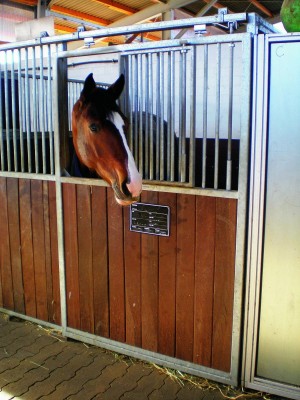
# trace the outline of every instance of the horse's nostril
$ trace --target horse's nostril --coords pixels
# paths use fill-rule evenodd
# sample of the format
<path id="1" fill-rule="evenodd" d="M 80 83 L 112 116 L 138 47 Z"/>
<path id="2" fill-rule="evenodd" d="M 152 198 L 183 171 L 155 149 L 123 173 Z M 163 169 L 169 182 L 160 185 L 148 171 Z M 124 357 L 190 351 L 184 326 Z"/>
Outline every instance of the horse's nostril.
<path id="1" fill-rule="evenodd" d="M 128 182 L 127 180 L 124 180 L 121 186 L 121 187 L 123 194 L 127 197 L 131 197 L 131 195 L 130 191 L 129 191 L 127 186 Z"/>

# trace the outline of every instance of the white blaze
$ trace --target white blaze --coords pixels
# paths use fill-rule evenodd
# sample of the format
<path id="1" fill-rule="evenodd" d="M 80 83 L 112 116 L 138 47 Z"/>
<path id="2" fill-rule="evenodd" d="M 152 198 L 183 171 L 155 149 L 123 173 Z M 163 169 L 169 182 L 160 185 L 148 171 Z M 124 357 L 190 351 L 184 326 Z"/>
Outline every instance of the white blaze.
<path id="1" fill-rule="evenodd" d="M 125 124 L 121 116 L 118 112 L 112 112 L 112 117 L 108 119 L 110 119 L 118 130 L 121 136 L 125 149 L 127 153 L 128 161 L 128 171 L 130 182 L 127 186 L 128 190 L 129 190 L 133 197 L 137 197 L 141 193 L 142 187 L 142 178 L 140 174 L 137 169 L 133 156 L 129 148 L 124 132 L 123 128 Z"/>

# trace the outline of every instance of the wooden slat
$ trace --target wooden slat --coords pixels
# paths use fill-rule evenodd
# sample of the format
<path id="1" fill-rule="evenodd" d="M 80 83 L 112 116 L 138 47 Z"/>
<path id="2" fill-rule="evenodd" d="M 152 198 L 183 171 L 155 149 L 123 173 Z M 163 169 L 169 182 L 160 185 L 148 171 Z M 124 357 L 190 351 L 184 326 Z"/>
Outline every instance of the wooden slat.
<path id="1" fill-rule="evenodd" d="M 53 297 L 52 295 L 53 291 L 52 268 L 51 251 L 50 228 L 49 204 L 49 197 L 48 182 L 43 180 L 43 210 L 44 220 L 45 254 L 45 263 L 46 277 L 47 293 L 47 297 L 48 317 L 50 322 L 54 322 L 52 317 L 53 313 Z"/>
<path id="2" fill-rule="evenodd" d="M 218 198 L 216 201 L 216 235 L 215 258 L 215 276 L 213 320 L 213 335 L 212 358 L 212 366 L 213 368 L 229 372 L 231 363 L 231 348 L 232 330 L 233 308 L 234 284 L 235 260 L 236 228 L 237 206 L 237 201 L 232 199 L 226 199 Z"/>
<path id="3" fill-rule="evenodd" d="M 142 347 L 147 350 L 156 351 L 158 350 L 158 237 L 153 235 L 143 234 L 141 238 L 141 282 L 142 304 Z M 143 192 L 141 198 L 143 203 L 158 204 L 158 194 L 155 192 Z"/>
<path id="4" fill-rule="evenodd" d="M 72 184 L 63 184 L 63 204 L 64 226 L 64 236 L 66 275 L 66 290 L 67 312 L 67 320 L 68 326 L 76 329 L 80 329 L 80 312 L 79 289 L 78 251 L 77 227 L 76 186 Z"/>
<path id="5" fill-rule="evenodd" d="M 52 281 L 52 313 L 49 319 L 54 322 L 52 323 L 61 324 L 60 294 L 59 269 L 58 253 L 57 232 L 57 225 L 56 202 L 56 195 L 55 182 L 48 182 L 49 206 L 50 233 L 51 253 L 51 259 Z"/>
<path id="6" fill-rule="evenodd" d="M 80 313 L 81 329 L 94 334 L 94 303 L 93 294 L 94 290 L 93 279 L 92 250 L 92 240 L 91 217 L 91 204 L 90 187 L 83 185 L 77 185 L 76 189 L 77 191 L 77 213 L 78 235 L 78 254 L 79 278 L 80 300 Z"/>
<path id="7" fill-rule="evenodd" d="M 196 198 L 196 225 L 195 240 L 196 244 L 195 253 L 195 286 L 194 325 L 194 350 L 193 361 L 204 366 L 211 367 L 211 361 L 212 335 L 213 319 L 214 283 L 215 237 L 215 224 L 216 202 L 215 198 L 198 196 Z"/>
<path id="8" fill-rule="evenodd" d="M 14 306 L 14 310 L 22 314 L 25 313 L 24 293 L 22 269 L 21 250 L 20 232 L 19 211 L 19 198 L 18 179 L 8 178 L 7 181 L 7 196 L 8 218 L 9 235 L 11 259 L 11 265 L 13 285 Z"/>
<path id="9" fill-rule="evenodd" d="M 30 180 L 20 179 L 19 182 L 20 214 L 20 234 L 21 244 L 22 266 L 23 275 L 24 293 L 26 315 L 33 317 L 36 317 L 36 288 L 34 268 L 33 246 L 32 227 L 31 193 L 31 184 Z"/>
<path id="10" fill-rule="evenodd" d="M 108 189 L 107 202 L 108 224 L 109 252 L 109 290 L 110 312 L 110 338 L 116 340 L 123 342 L 125 341 L 125 292 L 124 288 L 125 284 L 124 267 L 123 229 L 123 212 L 122 207 L 117 204 L 113 194 L 112 189 Z"/>
<path id="11" fill-rule="evenodd" d="M 47 294 L 46 271 L 45 246 L 44 219 L 43 212 L 44 212 L 43 205 L 43 186 L 42 181 L 32 180 L 31 183 L 31 194 L 32 216 L 32 230 L 33 244 L 34 266 L 36 290 L 36 296 L 37 318 L 46 321 L 48 320 Z"/>
<path id="12" fill-rule="evenodd" d="M 4 178 L 0 178 L 0 239 L 0 262 L 1 268 L 2 290 L 2 298 L 3 306 L 9 309 L 14 310 L 13 286 L 11 265 L 10 252 L 9 232 L 8 225 L 7 198 L 7 180 Z"/>
<path id="13" fill-rule="evenodd" d="M 107 226 L 106 188 L 105 187 L 92 187 L 92 236 L 93 258 L 94 295 L 94 310 L 95 330 L 95 334 L 105 337 L 109 337 L 109 303 L 108 268 L 108 249 Z"/>
<path id="14" fill-rule="evenodd" d="M 129 207 L 124 210 L 124 247 L 125 269 L 125 286 L 126 318 L 126 343 L 140 347 L 142 346 L 141 329 L 141 234 L 134 232 L 130 232 L 129 227 L 130 223 L 129 219 L 130 217 L 129 213 L 130 209 Z"/>
<path id="15" fill-rule="evenodd" d="M 161 192 L 159 195 L 159 203 L 170 207 L 170 237 L 159 237 L 159 313 L 158 336 L 158 352 L 164 354 L 171 356 L 175 356 L 175 324 L 176 320 L 175 316 L 176 308 L 176 252 L 177 230 L 176 225 L 177 215 L 177 211 L 176 207 L 177 203 L 177 195 L 172 193 L 165 193 Z"/>
<path id="16" fill-rule="evenodd" d="M 185 195 L 177 195 L 177 266 L 176 311 L 176 357 L 185 360 L 193 360 L 193 343 L 194 321 L 194 283 L 195 235 L 195 196 Z"/>

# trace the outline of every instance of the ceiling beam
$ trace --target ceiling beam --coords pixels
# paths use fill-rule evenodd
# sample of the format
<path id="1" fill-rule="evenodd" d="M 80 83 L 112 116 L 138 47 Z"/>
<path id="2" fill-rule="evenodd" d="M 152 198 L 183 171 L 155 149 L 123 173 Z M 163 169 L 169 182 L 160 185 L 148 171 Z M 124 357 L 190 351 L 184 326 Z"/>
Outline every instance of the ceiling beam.
<path id="1" fill-rule="evenodd" d="M 55 5 L 53 5 L 50 10 L 63 15 L 61 16 L 69 16 L 81 19 L 83 25 L 85 20 L 94 23 L 98 25 L 105 26 L 109 25 L 111 21 L 106 20 L 92 15 L 81 12 L 71 9 Z"/>
<path id="2" fill-rule="evenodd" d="M 37 0 L 13 0 L 13 3 L 16 3 L 25 5 L 33 7 L 37 6 Z"/>
<path id="3" fill-rule="evenodd" d="M 253 4 L 255 7 L 261 11 L 266 15 L 271 18 L 273 17 L 273 13 L 267 8 L 257 0 L 249 0 L 249 2 Z"/>
<path id="4" fill-rule="evenodd" d="M 73 33 L 77 31 L 75 30 L 77 29 L 73 28 L 63 25 L 55 23 L 54 25 L 54 29 L 59 32 L 64 33 Z"/>
<path id="5" fill-rule="evenodd" d="M 156 3 L 141 10 L 131 15 L 120 19 L 110 24 L 109 27 L 116 27 L 132 25 L 138 23 L 145 21 L 155 16 L 155 15 L 163 13 L 173 8 L 177 8 L 182 7 L 195 1 L 187 0 L 170 0 L 166 3 L 161 3 L 163 2 Z"/>
<path id="6" fill-rule="evenodd" d="M 108 7 L 108 8 L 126 15 L 131 15 L 137 12 L 138 10 L 135 9 L 126 5 L 113 0 L 91 0 L 97 3 L 105 6 Z"/>
<path id="7" fill-rule="evenodd" d="M 208 11 L 212 8 L 217 1 L 218 0 L 211 0 L 194 16 L 196 17 L 200 17 L 204 16 L 207 12 Z M 179 31 L 175 37 L 175 39 L 178 39 L 182 37 L 188 30 L 188 28 L 184 28 Z"/>

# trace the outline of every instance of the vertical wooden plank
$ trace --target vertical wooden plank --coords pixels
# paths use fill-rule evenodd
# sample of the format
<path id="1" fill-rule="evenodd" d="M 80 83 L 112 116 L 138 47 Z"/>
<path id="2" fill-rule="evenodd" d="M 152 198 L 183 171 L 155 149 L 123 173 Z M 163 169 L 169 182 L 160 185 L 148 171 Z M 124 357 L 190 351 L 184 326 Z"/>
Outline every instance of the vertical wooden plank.
<path id="1" fill-rule="evenodd" d="M 78 245 L 79 255 L 78 259 L 79 273 L 80 305 L 80 313 L 81 329 L 90 333 L 94 333 L 94 306 L 93 291 L 94 293 L 93 278 L 92 251 L 91 208 L 91 189 L 89 186 L 81 185 L 77 185 L 77 201 Z"/>
<path id="2" fill-rule="evenodd" d="M 0 262 L 2 285 L 2 290 L 3 306 L 14 311 L 13 286 L 12 275 L 10 253 L 10 247 L 9 234 L 8 223 L 7 200 L 7 180 L 4 178 L 0 178 L 0 238 L 1 236 L 0 245 Z"/>
<path id="3" fill-rule="evenodd" d="M 193 345 L 194 323 L 194 277 L 195 269 L 194 265 L 195 257 L 195 196 L 181 194 L 177 196 L 177 268 L 176 309 L 176 357 L 184 360 L 193 361 Z"/>
<path id="4" fill-rule="evenodd" d="M 37 317 L 42 320 L 47 321 L 48 319 L 47 296 L 46 268 L 45 247 L 44 219 L 43 212 L 44 212 L 43 205 L 43 186 L 42 181 L 32 180 L 31 183 L 32 216 L 33 251 L 34 259 L 35 282 L 36 286 L 36 295 Z"/>
<path id="5" fill-rule="evenodd" d="M 96 186 L 92 188 L 92 237 L 93 259 L 94 294 L 94 308 L 95 330 L 95 334 L 105 337 L 109 337 L 109 298 L 108 275 L 108 254 L 107 231 L 107 219 L 106 188 Z"/>
<path id="6" fill-rule="evenodd" d="M 26 315 L 33 317 L 36 317 L 36 287 L 34 269 L 33 244 L 32 229 L 32 220 L 31 197 L 31 180 L 21 179 L 19 181 L 20 214 L 20 234 L 21 244 L 22 266 L 23 274 L 24 294 Z"/>
<path id="7" fill-rule="evenodd" d="M 48 182 L 49 206 L 50 235 L 51 257 L 52 283 L 52 311 L 51 320 L 57 324 L 61 324 L 60 294 L 59 268 L 58 253 L 57 230 L 57 224 L 56 201 L 56 193 L 55 182 Z"/>
<path id="8" fill-rule="evenodd" d="M 126 312 L 126 343 L 139 347 L 142 347 L 141 330 L 141 234 L 134 232 L 130 232 L 129 228 L 130 222 L 130 209 L 128 206 L 124 211 L 124 248 L 125 270 L 125 290 Z"/>
<path id="9" fill-rule="evenodd" d="M 49 204 L 49 195 L 48 184 L 47 180 L 42 182 L 43 190 L 43 208 L 44 226 L 45 248 L 45 264 L 46 276 L 47 298 L 47 302 L 48 314 L 49 322 L 53 322 L 52 316 L 53 314 L 53 290 L 52 269 L 51 250 L 50 231 L 50 227 Z"/>
<path id="10" fill-rule="evenodd" d="M 195 262 L 195 286 L 194 325 L 194 350 L 193 361 L 204 366 L 211 367 L 212 338 L 213 318 L 214 276 L 215 252 L 215 223 L 216 199 L 211 197 L 196 196 L 196 233 Z"/>
<path id="11" fill-rule="evenodd" d="M 76 329 L 80 329 L 80 311 L 79 288 L 78 250 L 77 225 L 77 211 L 76 186 L 73 184 L 63 184 L 63 204 L 64 226 L 65 265 L 66 271 L 66 291 L 67 313 L 67 322 L 68 326 Z"/>
<path id="12" fill-rule="evenodd" d="M 141 237 L 141 282 L 142 304 L 142 347 L 147 350 L 156 351 L 158 350 L 158 237 L 154 235 L 143 234 Z M 158 204 L 158 196 L 157 192 L 152 192 L 142 192 L 142 202 L 153 204 Z"/>
<path id="13" fill-rule="evenodd" d="M 175 357 L 175 330 L 176 295 L 176 254 L 177 232 L 176 222 L 177 218 L 177 195 L 172 193 L 161 193 L 159 195 L 159 203 L 170 207 L 170 237 L 159 237 L 159 313 L 158 336 L 158 352 L 164 354 Z"/>
<path id="14" fill-rule="evenodd" d="M 236 229 L 237 207 L 237 201 L 233 199 L 226 199 L 218 198 L 216 201 L 216 235 L 215 258 L 215 278 L 213 320 L 213 336 L 212 359 L 212 367 L 229 373 L 231 365 L 231 348 L 232 330 L 233 308 L 234 284 L 235 262 Z"/>
<path id="15" fill-rule="evenodd" d="M 124 257 L 123 230 L 123 210 L 121 206 L 116 203 L 112 189 L 107 189 L 108 232 L 109 254 L 109 290 L 110 312 L 110 338 L 118 341 L 125 342 L 125 294 Z"/>
<path id="16" fill-rule="evenodd" d="M 10 242 L 11 264 L 13 286 L 14 306 L 14 310 L 22 314 L 25 314 L 24 292 L 22 270 L 21 250 L 20 233 L 19 206 L 19 197 L 18 180 L 13 178 L 7 178 L 7 196 L 8 216 L 9 238 Z"/>

